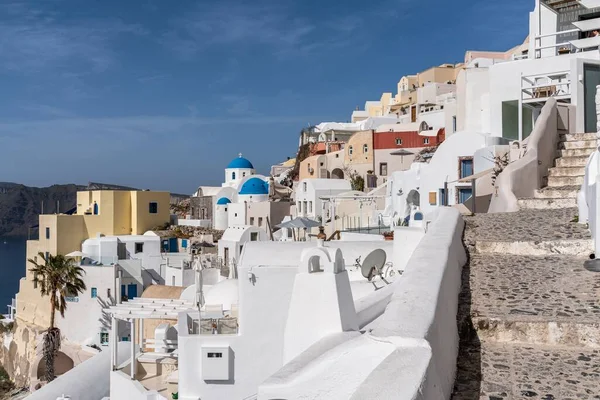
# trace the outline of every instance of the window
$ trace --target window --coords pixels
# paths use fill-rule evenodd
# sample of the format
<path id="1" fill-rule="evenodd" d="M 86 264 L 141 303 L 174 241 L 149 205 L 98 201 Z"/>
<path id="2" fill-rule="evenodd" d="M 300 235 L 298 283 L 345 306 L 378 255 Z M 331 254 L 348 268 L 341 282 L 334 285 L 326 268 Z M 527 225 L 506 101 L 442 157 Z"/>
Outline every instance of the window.
<path id="1" fill-rule="evenodd" d="M 469 188 L 458 188 L 457 193 L 458 199 L 458 203 L 461 204 L 465 203 L 468 199 L 472 197 L 472 190 L 469 186 Z"/>
<path id="2" fill-rule="evenodd" d="M 383 176 L 387 176 L 388 172 L 388 164 L 386 163 L 380 163 L 380 175 Z"/>
<path id="3" fill-rule="evenodd" d="M 234 217 L 237 217 L 239 215 L 236 213 L 235 212 Z"/>
<path id="4" fill-rule="evenodd" d="M 150 202 L 149 205 L 149 213 L 152 214 L 157 214 L 158 212 L 158 203 L 156 202 Z"/>
<path id="5" fill-rule="evenodd" d="M 424 138 L 423 141 L 424 144 L 429 144 L 429 138 Z"/>
<path id="6" fill-rule="evenodd" d="M 46 227 L 45 230 L 46 239 L 50 239 L 50 228 L 48 227 Z"/>
<path id="7" fill-rule="evenodd" d="M 305 201 L 302 203 L 304 203 L 303 206 L 304 212 L 306 213 L 308 209 L 308 205 L 307 203 L 309 202 Z"/>
<path id="8" fill-rule="evenodd" d="M 309 203 L 309 211 L 307 212 L 312 213 L 313 211 L 313 203 L 311 200 Z"/>
<path id="9" fill-rule="evenodd" d="M 250 225 L 254 225 L 254 217 L 250 217 L 249 221 L 250 220 L 249 224 L 250 222 Z"/>
<path id="10" fill-rule="evenodd" d="M 396 138 L 396 145 L 402 145 L 402 139 L 400 138 Z"/>
<path id="11" fill-rule="evenodd" d="M 307 192 L 307 184 L 305 181 L 303 184 L 303 191 L 306 192 Z"/>
<path id="12" fill-rule="evenodd" d="M 348 153 L 351 157 L 353 153 L 353 146 L 349 146 Z"/>
<path id="13" fill-rule="evenodd" d="M 369 145 L 365 144 L 363 146 L 363 153 L 367 153 L 368 151 L 368 146 Z"/>
<path id="14" fill-rule="evenodd" d="M 234 171 L 232 174 L 232 180 L 235 180 L 236 178 L 236 174 Z"/>
<path id="15" fill-rule="evenodd" d="M 251 232 L 251 235 L 250 240 L 253 241 L 258 241 L 258 232 Z"/>
<path id="16" fill-rule="evenodd" d="M 323 167 L 324 165 L 323 161 L 322 163 L 321 161 L 320 166 Z"/>
<path id="17" fill-rule="evenodd" d="M 454 116 L 452 118 L 452 127 L 453 133 L 457 131 L 457 118 L 458 117 Z"/>
<path id="18" fill-rule="evenodd" d="M 222 358 L 223 356 L 223 354 L 221 353 L 217 353 L 209 352 L 208 354 L 207 352 L 207 357 L 210 358 Z"/>
<path id="19" fill-rule="evenodd" d="M 429 204 L 432 205 L 437 205 L 437 193 L 435 192 L 429 192 Z"/>
<path id="20" fill-rule="evenodd" d="M 261 227 L 262 227 L 263 222 L 263 218 L 261 217 L 259 217 L 258 220 L 258 226 Z"/>
<path id="21" fill-rule="evenodd" d="M 339 158 L 339 154 L 336 154 L 335 157 L 338 158 Z"/>
<path id="22" fill-rule="evenodd" d="M 176 277 L 174 276 L 172 276 L 172 285 L 170 286 L 176 286 Z"/>
<path id="23" fill-rule="evenodd" d="M 442 188 L 440 189 L 439 190 L 439 199 L 440 205 L 447 205 L 447 200 L 445 196 L 445 190 L 446 189 Z"/>
<path id="24" fill-rule="evenodd" d="M 135 254 L 142 253 L 143 253 L 143 249 L 144 243 L 135 243 Z"/>
<path id="25" fill-rule="evenodd" d="M 91 298 L 97 298 L 97 288 L 93 287 L 91 289 Z"/>
<path id="26" fill-rule="evenodd" d="M 107 332 L 101 332 L 100 335 L 100 344 L 104 346 L 108 345 L 109 343 L 109 333 Z"/>
<path id="27" fill-rule="evenodd" d="M 109 287 L 107 290 L 107 298 L 110 299 L 111 297 L 111 290 Z"/>
<path id="28" fill-rule="evenodd" d="M 242 175 L 242 177 L 245 177 L 246 176 L 246 172 L 243 172 Z"/>
<path id="29" fill-rule="evenodd" d="M 302 203 L 300 200 L 298 203 L 298 213 L 301 213 L 302 211 Z"/>
<path id="30" fill-rule="evenodd" d="M 471 158 L 460 159 L 460 179 L 473 175 L 473 159 Z"/>

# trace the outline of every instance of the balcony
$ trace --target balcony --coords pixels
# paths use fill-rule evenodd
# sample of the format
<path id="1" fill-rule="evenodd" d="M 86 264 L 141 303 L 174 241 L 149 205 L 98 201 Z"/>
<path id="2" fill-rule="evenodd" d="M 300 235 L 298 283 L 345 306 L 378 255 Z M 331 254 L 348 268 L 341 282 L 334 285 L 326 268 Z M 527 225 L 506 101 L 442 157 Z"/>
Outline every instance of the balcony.
<path id="1" fill-rule="evenodd" d="M 521 81 L 521 100 L 523 104 L 542 103 L 553 97 L 558 101 L 563 100 L 571 100 L 571 88 L 570 71 L 559 71 L 552 73 L 522 76 Z"/>

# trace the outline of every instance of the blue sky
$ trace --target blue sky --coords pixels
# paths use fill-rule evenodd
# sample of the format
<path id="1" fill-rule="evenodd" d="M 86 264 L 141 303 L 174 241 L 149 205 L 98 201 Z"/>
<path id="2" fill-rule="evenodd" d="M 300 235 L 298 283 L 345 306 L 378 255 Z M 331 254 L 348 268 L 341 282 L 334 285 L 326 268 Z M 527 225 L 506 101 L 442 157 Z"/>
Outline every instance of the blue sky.
<path id="1" fill-rule="evenodd" d="M 378 100 L 383 91 L 395 91 L 399 77 L 443 63 L 462 61 L 466 50 L 505 50 L 522 42 L 527 34 L 528 13 L 533 7 L 533 0 L 506 0 L 502 2 L 463 0 L 383 0 L 379 1 L 331 0 L 220 0 L 216 1 L 156 0 L 1 0 L 0 11 L 0 180 L 39 186 L 94 181 L 189 193 L 200 185 L 219 184 L 223 179 L 223 168 L 240 151 L 253 162 L 259 173 L 268 173 L 270 165 L 295 155 L 300 128 L 324 121 L 347 121 L 353 109 L 367 100 Z"/>

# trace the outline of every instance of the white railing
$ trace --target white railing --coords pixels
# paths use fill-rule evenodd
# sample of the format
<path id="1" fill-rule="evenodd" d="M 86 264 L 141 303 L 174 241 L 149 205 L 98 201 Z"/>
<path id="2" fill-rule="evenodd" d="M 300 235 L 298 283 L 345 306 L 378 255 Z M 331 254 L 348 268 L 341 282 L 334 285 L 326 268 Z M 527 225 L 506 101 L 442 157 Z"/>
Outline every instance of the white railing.
<path id="1" fill-rule="evenodd" d="M 550 44 L 548 45 L 542 45 L 542 39 L 546 38 L 550 38 L 554 37 L 556 39 L 560 35 L 580 32 L 580 29 L 576 28 L 567 30 L 545 34 L 537 35 L 534 38 L 534 52 L 535 58 L 542 58 L 542 50 L 544 50 L 562 47 L 569 49 L 569 52 L 572 52 L 573 48 L 570 43 L 567 42 Z M 551 56 L 556 56 L 556 51 Z"/>
<path id="2" fill-rule="evenodd" d="M 557 100 L 561 98 L 571 98 L 571 88 L 570 71 L 558 71 L 549 73 L 522 76 L 521 81 L 521 99 L 523 103 L 530 103 L 543 101 L 551 97 L 557 98 Z"/>

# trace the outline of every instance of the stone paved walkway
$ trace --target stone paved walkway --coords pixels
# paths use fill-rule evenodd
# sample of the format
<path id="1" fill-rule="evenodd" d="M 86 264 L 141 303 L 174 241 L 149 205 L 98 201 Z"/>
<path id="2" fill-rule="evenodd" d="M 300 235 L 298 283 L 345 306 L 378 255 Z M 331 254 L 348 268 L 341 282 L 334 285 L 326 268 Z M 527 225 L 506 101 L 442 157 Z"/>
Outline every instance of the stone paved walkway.
<path id="1" fill-rule="evenodd" d="M 477 254 L 475 250 L 482 241 L 504 242 L 526 241 L 539 242 L 591 240 L 588 230 L 582 225 L 573 222 L 577 209 L 555 209 L 551 210 L 523 210 L 517 213 L 495 214 L 483 214 L 467 218 L 464 240 L 470 259 L 463 271 L 462 291 L 460 297 L 458 322 L 461 341 L 455 390 L 453 400 L 503 400 L 526 399 L 553 400 L 600 399 L 600 275 L 586 271 L 582 266 L 588 254 L 556 255 L 551 250 L 546 254 L 536 256 L 524 255 L 509 255 L 501 253 Z"/>
<path id="2" fill-rule="evenodd" d="M 527 209 L 514 213 L 480 214 L 470 218 L 470 225 L 473 236 L 482 241 L 504 241 L 508 242 L 521 241 L 538 241 L 564 239 L 591 239 L 589 231 L 584 225 L 572 222 L 578 213 L 577 208 L 568 208 L 566 209 L 559 209 L 537 210 Z"/>

